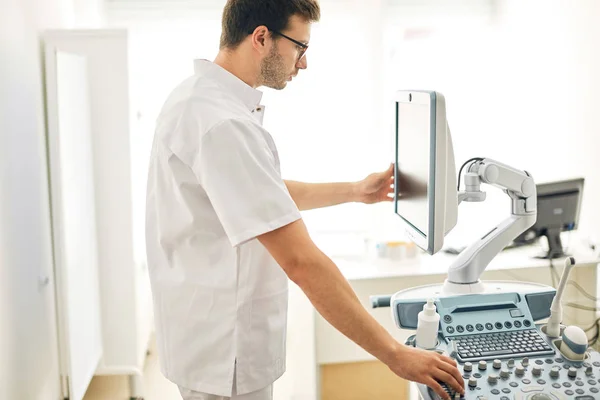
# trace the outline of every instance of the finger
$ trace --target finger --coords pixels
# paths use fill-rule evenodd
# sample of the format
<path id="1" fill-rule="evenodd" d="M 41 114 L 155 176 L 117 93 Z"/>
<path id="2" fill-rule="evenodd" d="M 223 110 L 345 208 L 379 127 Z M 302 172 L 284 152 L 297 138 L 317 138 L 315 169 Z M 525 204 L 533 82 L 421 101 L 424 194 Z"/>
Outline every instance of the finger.
<path id="1" fill-rule="evenodd" d="M 430 379 L 428 383 L 426 383 L 435 393 L 443 399 L 447 400 L 451 400 L 449 396 L 445 391 L 440 384 L 433 379 Z"/>
<path id="2" fill-rule="evenodd" d="M 459 381 L 453 374 L 447 372 L 442 369 L 438 369 L 435 377 L 439 380 L 444 382 L 457 392 L 464 394 L 464 389 L 461 383 L 464 382 L 461 376 Z"/>
<path id="3" fill-rule="evenodd" d="M 441 368 L 442 369 L 451 375 L 458 386 L 457 387 L 453 386 L 452 387 L 456 390 L 462 393 L 463 393 L 464 387 L 464 380 L 459 371 L 458 368 L 447 363 L 442 363 Z"/>

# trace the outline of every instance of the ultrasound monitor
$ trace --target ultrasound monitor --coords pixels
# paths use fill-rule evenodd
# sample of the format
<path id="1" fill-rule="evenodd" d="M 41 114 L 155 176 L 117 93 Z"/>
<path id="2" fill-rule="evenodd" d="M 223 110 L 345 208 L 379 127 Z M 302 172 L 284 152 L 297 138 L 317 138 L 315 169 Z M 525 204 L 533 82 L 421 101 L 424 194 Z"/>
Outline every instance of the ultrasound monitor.
<path id="1" fill-rule="evenodd" d="M 434 254 L 442 248 L 444 237 L 457 223 L 458 208 L 457 191 L 457 178 L 451 137 L 446 118 L 445 100 L 442 94 L 432 91 L 398 91 L 395 97 L 396 122 L 395 127 L 395 186 L 394 209 L 411 240 L 429 254 Z"/>
<path id="2" fill-rule="evenodd" d="M 549 259 L 558 258 L 567 256 L 564 251 L 560 236 L 561 232 L 577 229 L 579 223 L 579 219 L 584 183 L 584 178 L 573 179 L 537 184 L 537 221 L 531 228 L 515 239 L 515 244 L 529 244 L 543 236 L 547 237 L 548 245 L 548 252 L 540 257 Z"/>

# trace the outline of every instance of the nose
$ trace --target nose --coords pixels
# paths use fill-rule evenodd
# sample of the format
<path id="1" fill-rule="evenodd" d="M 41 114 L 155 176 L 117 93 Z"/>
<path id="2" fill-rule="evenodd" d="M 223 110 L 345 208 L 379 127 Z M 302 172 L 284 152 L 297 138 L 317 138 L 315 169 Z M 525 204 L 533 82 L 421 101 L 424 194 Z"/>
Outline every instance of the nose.
<path id="1" fill-rule="evenodd" d="M 306 69 L 308 65 L 307 64 L 307 56 L 305 55 L 297 62 L 296 67 L 300 69 Z"/>

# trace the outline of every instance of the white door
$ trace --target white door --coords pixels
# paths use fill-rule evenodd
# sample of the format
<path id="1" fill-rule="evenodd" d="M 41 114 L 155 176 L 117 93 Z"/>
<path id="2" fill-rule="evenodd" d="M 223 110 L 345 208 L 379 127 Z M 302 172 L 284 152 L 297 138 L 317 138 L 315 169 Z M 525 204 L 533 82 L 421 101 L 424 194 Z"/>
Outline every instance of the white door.
<path id="1" fill-rule="evenodd" d="M 46 73 L 49 161 L 57 300 L 58 308 L 61 367 L 64 396 L 72 400 L 82 399 L 102 357 L 102 351 L 97 252 L 91 129 L 90 118 L 90 105 L 86 59 L 82 56 L 56 51 L 50 45 L 46 50 Z"/>

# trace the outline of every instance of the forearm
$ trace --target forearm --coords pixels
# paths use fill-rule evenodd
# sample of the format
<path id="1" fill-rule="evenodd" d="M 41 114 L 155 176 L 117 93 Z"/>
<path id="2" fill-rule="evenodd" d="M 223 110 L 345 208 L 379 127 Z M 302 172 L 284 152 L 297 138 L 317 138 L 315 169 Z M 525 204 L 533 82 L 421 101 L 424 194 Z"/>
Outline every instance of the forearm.
<path id="1" fill-rule="evenodd" d="M 286 180 L 284 181 L 293 200 L 301 211 L 331 206 L 349 202 L 359 201 L 357 193 L 357 184 L 353 182 L 341 183 L 308 183 Z"/>
<path id="2" fill-rule="evenodd" d="M 322 253 L 315 262 L 297 269 L 295 275 L 289 277 L 302 289 L 316 309 L 332 326 L 365 350 L 387 365 L 397 361 L 399 354 L 404 346 L 396 341 L 365 309 L 346 280 L 332 261 Z"/>

